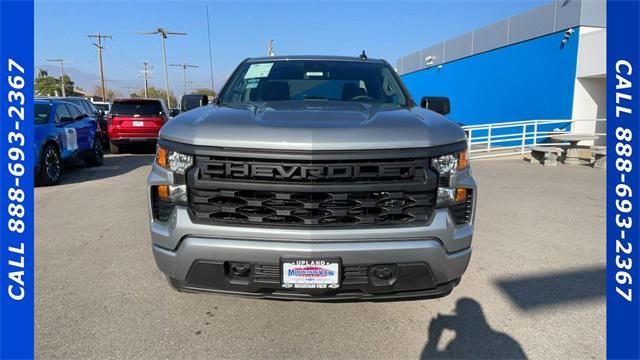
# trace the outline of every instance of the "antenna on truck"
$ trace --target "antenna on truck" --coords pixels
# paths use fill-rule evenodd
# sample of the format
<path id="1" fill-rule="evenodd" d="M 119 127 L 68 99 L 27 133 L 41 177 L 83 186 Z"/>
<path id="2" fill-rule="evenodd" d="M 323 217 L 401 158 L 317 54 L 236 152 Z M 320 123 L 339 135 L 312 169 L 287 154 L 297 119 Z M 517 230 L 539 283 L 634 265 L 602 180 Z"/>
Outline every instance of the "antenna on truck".
<path id="1" fill-rule="evenodd" d="M 360 60 L 364 61 L 368 59 L 368 58 L 364 50 L 362 50 L 362 52 L 359 57 L 360 59 Z"/>

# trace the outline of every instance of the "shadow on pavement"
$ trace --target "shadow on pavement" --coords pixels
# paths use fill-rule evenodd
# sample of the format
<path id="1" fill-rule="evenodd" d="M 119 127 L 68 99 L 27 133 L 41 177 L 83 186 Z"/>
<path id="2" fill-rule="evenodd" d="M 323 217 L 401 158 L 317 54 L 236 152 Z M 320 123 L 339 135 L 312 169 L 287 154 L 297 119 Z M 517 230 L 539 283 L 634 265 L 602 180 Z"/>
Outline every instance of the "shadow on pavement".
<path id="1" fill-rule="evenodd" d="M 487 322 L 480 304 L 471 298 L 462 298 L 457 301 L 454 315 L 439 315 L 432 320 L 429 326 L 428 333 L 429 338 L 421 355 L 421 359 L 475 359 L 479 358 L 488 359 L 525 359 L 526 355 L 520 344 L 507 334 L 493 330 Z M 445 346 L 444 350 L 439 350 L 438 346 L 444 330 L 450 330 L 455 332 L 455 338 Z"/>
<path id="2" fill-rule="evenodd" d="M 539 307 L 604 298 L 606 290 L 605 281 L 606 273 L 604 265 L 567 272 L 546 274 L 510 279 L 497 280 L 496 284 L 508 295 L 515 304 L 524 310 L 532 310 Z"/>
<path id="3" fill-rule="evenodd" d="M 81 162 L 66 166 L 63 170 L 61 185 L 79 183 L 118 176 L 135 170 L 141 167 L 151 165 L 154 159 L 154 154 L 127 154 L 125 155 L 112 155 L 105 156 L 103 165 L 98 167 L 86 167 Z"/>

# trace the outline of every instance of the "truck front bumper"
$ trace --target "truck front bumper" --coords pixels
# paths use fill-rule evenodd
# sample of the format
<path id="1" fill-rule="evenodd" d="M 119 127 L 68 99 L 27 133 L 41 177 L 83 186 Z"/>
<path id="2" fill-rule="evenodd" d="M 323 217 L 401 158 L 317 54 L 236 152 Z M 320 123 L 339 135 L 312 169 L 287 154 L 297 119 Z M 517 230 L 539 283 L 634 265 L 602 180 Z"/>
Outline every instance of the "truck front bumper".
<path id="1" fill-rule="evenodd" d="M 259 297 L 319 300 L 357 298 L 364 299 L 414 297 L 435 297 L 447 295 L 458 282 L 469 263 L 471 247 L 452 253 L 447 253 L 438 239 L 400 241 L 377 241 L 334 243 L 315 243 L 226 239 L 189 236 L 182 240 L 177 250 L 167 250 L 153 244 L 153 252 L 158 266 L 167 276 L 174 287 L 180 290 L 221 292 Z M 280 258 L 322 259 L 327 258 L 340 258 L 343 268 L 343 279 L 340 288 L 331 290 L 303 290 L 281 289 L 280 284 Z M 380 265 L 387 265 L 394 269 L 393 278 L 381 280 L 373 276 L 372 269 Z M 250 272 L 241 277 L 234 275 L 230 267 L 235 264 L 243 264 L 250 268 Z"/>

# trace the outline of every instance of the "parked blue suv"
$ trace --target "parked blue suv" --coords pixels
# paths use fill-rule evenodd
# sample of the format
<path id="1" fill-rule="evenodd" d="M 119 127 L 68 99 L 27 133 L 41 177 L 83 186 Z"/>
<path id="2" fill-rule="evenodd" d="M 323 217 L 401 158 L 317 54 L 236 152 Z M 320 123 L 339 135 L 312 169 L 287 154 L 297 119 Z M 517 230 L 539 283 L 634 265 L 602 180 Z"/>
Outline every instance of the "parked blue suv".
<path id="1" fill-rule="evenodd" d="M 54 99 L 36 99 L 34 113 L 35 135 L 35 163 L 36 185 L 53 185 L 59 183 L 62 167 L 62 162 L 80 158 L 89 166 L 102 166 L 104 156 L 102 144 L 100 140 L 101 133 L 96 119 L 92 117 L 79 107 L 66 101 Z"/>

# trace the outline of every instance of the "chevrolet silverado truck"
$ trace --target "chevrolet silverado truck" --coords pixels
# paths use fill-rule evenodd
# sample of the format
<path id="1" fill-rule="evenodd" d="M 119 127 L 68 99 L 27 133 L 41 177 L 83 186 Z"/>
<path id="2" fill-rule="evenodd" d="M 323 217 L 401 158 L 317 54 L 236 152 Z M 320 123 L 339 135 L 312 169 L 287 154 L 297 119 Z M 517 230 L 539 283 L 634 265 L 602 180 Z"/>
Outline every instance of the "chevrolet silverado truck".
<path id="1" fill-rule="evenodd" d="M 234 71 L 212 104 L 183 113 L 164 125 L 160 131 L 156 156 L 148 181 L 148 199 L 153 255 L 158 266 L 174 289 L 185 292 L 213 292 L 257 297 L 311 300 L 429 298 L 448 295 L 459 282 L 470 261 L 477 192 L 468 159 L 465 133 L 458 125 L 428 108 L 448 110 L 448 101 L 423 99 L 424 107 L 415 104 L 393 68 L 386 61 L 355 57 L 292 56 L 245 59 Z"/>

